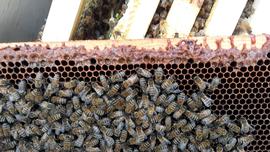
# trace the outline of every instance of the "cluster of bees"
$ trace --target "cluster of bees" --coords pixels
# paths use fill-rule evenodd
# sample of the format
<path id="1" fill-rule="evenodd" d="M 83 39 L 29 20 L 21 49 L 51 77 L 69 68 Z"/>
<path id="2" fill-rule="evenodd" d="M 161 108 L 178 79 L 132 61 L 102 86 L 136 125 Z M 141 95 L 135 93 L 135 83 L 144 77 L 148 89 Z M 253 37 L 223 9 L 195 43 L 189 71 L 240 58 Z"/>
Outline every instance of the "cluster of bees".
<path id="1" fill-rule="evenodd" d="M 220 82 L 220 78 L 213 78 L 211 82 L 204 81 L 198 76 L 194 76 L 194 82 L 198 89 L 190 95 L 186 95 L 183 90 L 179 90 L 179 84 L 175 81 L 174 76 L 165 77 L 162 68 L 159 67 L 152 72 L 138 67 L 135 74 L 127 76 L 124 71 L 120 71 L 108 78 L 101 74 L 98 81 L 87 83 L 83 81 L 73 80 L 66 82 L 60 82 L 60 76 L 57 74 L 46 81 L 41 73 L 37 73 L 35 78 L 30 78 L 26 81 L 33 81 L 34 88 L 29 90 L 26 86 L 28 82 L 21 80 L 16 88 L 6 79 L 0 79 L 0 151 L 79 151 L 95 152 L 106 151 L 124 152 L 141 151 L 150 151 L 163 152 L 170 151 L 175 152 L 180 151 L 191 152 L 204 151 L 202 152 L 243 151 L 246 146 L 254 140 L 253 136 L 248 134 L 254 130 L 245 118 L 240 118 L 237 122 L 230 120 L 228 115 L 218 116 L 211 112 L 210 107 L 214 101 L 207 95 L 217 88 Z"/>
<path id="2" fill-rule="evenodd" d="M 166 18 L 170 9 L 171 6 L 173 2 L 173 0 L 160 0 L 158 7 L 154 15 L 148 30 L 146 34 L 146 37 L 149 38 L 163 38 L 166 34 Z"/>
<path id="3" fill-rule="evenodd" d="M 85 0 L 85 2 L 80 19 L 78 26 L 73 37 L 73 39 L 80 39 L 78 40 L 87 39 L 109 39 L 113 28 L 117 23 L 124 13 L 127 8 L 127 6 L 128 0 Z"/>
<path id="4" fill-rule="evenodd" d="M 194 24 L 191 31 L 190 35 L 195 36 L 203 36 L 205 35 L 204 30 L 205 25 L 207 20 L 209 16 L 213 5 L 214 5 L 215 1 L 216 0 L 204 0 L 203 4 L 198 15 Z"/>

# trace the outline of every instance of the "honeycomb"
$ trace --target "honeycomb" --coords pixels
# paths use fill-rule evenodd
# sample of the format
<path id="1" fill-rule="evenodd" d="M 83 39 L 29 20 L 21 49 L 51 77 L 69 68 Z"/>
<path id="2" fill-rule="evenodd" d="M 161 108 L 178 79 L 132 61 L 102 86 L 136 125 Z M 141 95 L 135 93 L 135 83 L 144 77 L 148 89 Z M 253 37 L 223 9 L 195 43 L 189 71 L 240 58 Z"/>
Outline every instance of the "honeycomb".
<path id="1" fill-rule="evenodd" d="M 205 80 L 209 80 L 217 76 L 221 79 L 221 84 L 211 97 L 214 101 L 214 105 L 211 107 L 215 114 L 220 115 L 228 114 L 233 120 L 237 119 L 241 116 L 245 117 L 255 128 L 254 135 L 256 139 L 247 147 L 247 151 L 267 152 L 270 148 L 270 136 L 269 132 L 270 128 L 270 93 L 270 88 L 269 84 L 270 80 L 270 56 L 269 47 L 266 47 L 266 54 L 261 58 L 255 58 L 254 63 L 244 64 L 240 64 L 237 60 L 233 60 L 228 64 L 217 64 L 212 60 L 205 62 L 197 59 L 191 58 L 184 60 L 165 62 L 156 59 L 151 60 L 152 56 L 147 56 L 151 62 L 146 62 L 139 60 L 136 61 L 122 62 L 123 58 L 113 62 L 104 62 L 108 59 L 101 60 L 99 57 L 95 56 L 81 60 L 77 58 L 52 58 L 48 62 L 43 59 L 37 60 L 31 60 L 28 58 L 16 61 L 14 58 L 6 57 L 3 50 L 0 50 L 0 55 L 2 59 L 0 63 L 0 78 L 5 78 L 10 80 L 13 84 L 17 84 L 22 79 L 26 79 L 30 77 L 35 78 L 37 72 L 42 72 L 47 81 L 49 76 L 54 76 L 57 72 L 61 77 L 60 81 L 67 81 L 74 79 L 83 80 L 87 82 L 96 81 L 99 75 L 103 74 L 108 77 L 114 73 L 122 70 L 125 71 L 127 76 L 135 73 L 135 68 L 139 67 L 148 69 L 153 73 L 157 67 L 162 67 L 166 76 L 175 75 L 179 84 L 181 89 L 186 91 L 185 93 L 190 94 L 195 87 L 194 83 L 192 79 L 195 75 L 198 75 Z M 28 88 L 32 88 L 33 84 L 30 80 L 28 83 Z M 28 49 L 24 50 L 26 54 L 33 47 L 28 47 Z M 115 50 L 119 49 L 123 51 L 123 48 L 112 47 Z M 15 53 L 17 48 L 12 48 Z M 64 46 L 57 50 L 62 50 Z M 45 48 L 40 46 L 40 49 Z"/>

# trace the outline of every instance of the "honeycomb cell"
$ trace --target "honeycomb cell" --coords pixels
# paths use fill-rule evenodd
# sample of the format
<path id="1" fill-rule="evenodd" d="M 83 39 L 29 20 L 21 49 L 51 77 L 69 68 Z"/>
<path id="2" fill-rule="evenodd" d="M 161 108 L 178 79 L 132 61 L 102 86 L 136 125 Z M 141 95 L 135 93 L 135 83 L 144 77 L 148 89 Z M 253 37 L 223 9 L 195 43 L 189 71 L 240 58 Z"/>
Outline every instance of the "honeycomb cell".
<path id="1" fill-rule="evenodd" d="M 117 70 L 121 70 L 121 64 L 120 66 L 119 64 L 115 66 L 116 71 Z M 97 69 L 98 71 L 98 68 Z M 100 69 L 99 68 L 99 70 L 100 70 Z"/>
<path id="2" fill-rule="evenodd" d="M 126 70 L 127 69 L 127 65 L 125 64 L 124 63 L 121 67 L 122 70 Z"/>
<path id="3" fill-rule="evenodd" d="M 71 71 L 71 69 L 68 65 L 66 68 L 65 66 L 65 71 L 67 72 Z"/>
<path id="4" fill-rule="evenodd" d="M 92 77 L 92 72 L 87 72 L 87 76 L 89 77 Z M 108 72 L 110 72 L 109 70 Z M 107 74 L 107 76 L 108 76 L 108 75 Z"/>
<path id="5" fill-rule="evenodd" d="M 25 68 L 20 68 L 20 72 L 23 73 L 25 73 L 25 71 L 26 73 Z"/>
<path id="6" fill-rule="evenodd" d="M 89 69 L 89 67 L 87 66 L 83 66 L 83 70 L 86 71 L 90 70 Z"/>
<path id="7" fill-rule="evenodd" d="M 92 64 L 96 64 L 96 59 L 92 58 L 90 60 L 91 65 Z"/>
<path id="8" fill-rule="evenodd" d="M 96 65 L 96 70 L 101 70 L 101 66 L 100 65 Z M 120 66 L 119 64 L 120 68 L 122 67 Z"/>
<path id="9" fill-rule="evenodd" d="M 71 60 L 69 60 L 68 63 L 69 66 L 74 66 L 75 65 L 75 61 Z"/>
<path id="10" fill-rule="evenodd" d="M 102 69 L 104 70 L 108 70 L 108 66 L 106 65 L 102 65 Z M 94 66 L 91 65 L 90 68 L 90 70 L 94 70 L 95 69 Z M 91 69 L 91 67 L 92 67 L 92 68 Z"/>
<path id="11" fill-rule="evenodd" d="M 74 75 L 74 72 L 69 72 L 68 75 L 70 77 L 74 77 L 75 73 Z"/>
<path id="12" fill-rule="evenodd" d="M 81 66 L 79 66 L 78 69 L 79 72 L 82 72 L 83 71 L 83 67 Z M 64 68 L 63 67 L 63 69 L 64 69 Z"/>
<path id="13" fill-rule="evenodd" d="M 61 63 L 62 66 L 67 66 L 67 64 L 68 64 L 66 60 L 62 60 Z"/>
<path id="14" fill-rule="evenodd" d="M 172 65 L 170 64 L 166 64 L 166 69 L 171 69 Z"/>

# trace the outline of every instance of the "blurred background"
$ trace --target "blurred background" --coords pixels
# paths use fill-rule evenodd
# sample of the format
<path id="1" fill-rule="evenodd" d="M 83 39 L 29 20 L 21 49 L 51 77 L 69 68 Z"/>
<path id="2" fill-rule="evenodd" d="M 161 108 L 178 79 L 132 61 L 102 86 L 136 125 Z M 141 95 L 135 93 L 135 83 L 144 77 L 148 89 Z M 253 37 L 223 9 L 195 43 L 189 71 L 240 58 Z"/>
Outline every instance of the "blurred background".
<path id="1" fill-rule="evenodd" d="M 49 12 L 52 1 L 53 0 L 0 0 L 0 42 L 10 42 L 29 41 L 33 41 L 37 39 L 39 31 L 40 31 L 42 27 L 45 23 Z"/>

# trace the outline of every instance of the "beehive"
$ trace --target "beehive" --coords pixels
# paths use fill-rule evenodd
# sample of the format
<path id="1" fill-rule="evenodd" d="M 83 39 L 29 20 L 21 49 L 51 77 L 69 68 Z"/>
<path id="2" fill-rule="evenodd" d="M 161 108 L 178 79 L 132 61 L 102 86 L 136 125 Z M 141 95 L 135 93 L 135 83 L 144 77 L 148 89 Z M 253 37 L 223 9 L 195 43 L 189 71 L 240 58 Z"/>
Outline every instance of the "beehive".
<path id="1" fill-rule="evenodd" d="M 270 149 L 269 120 L 269 95 L 270 89 L 269 85 L 270 55 L 270 35 L 262 35 L 262 36 L 219 38 L 210 38 L 157 40 L 109 41 L 93 41 L 71 42 L 59 44 L 55 43 L 47 44 L 41 43 L 15 44 L 7 44 L 1 45 L 0 54 L 0 77 L 8 79 L 13 83 L 18 84 L 19 80 L 34 77 L 37 72 L 42 72 L 46 78 L 53 76 L 57 73 L 61 76 L 61 81 L 67 81 L 71 79 L 85 80 L 87 82 L 96 81 L 100 73 L 109 76 L 117 71 L 124 70 L 128 76 L 135 72 L 135 67 L 140 67 L 153 70 L 160 66 L 164 69 L 166 76 L 173 75 L 177 76 L 177 81 L 180 85 L 180 89 L 187 91 L 186 93 L 191 93 L 194 87 L 192 79 L 195 75 L 199 75 L 203 79 L 208 80 L 216 76 L 220 77 L 222 83 L 217 91 L 210 97 L 215 100 L 212 110 L 218 115 L 228 114 L 232 119 L 236 119 L 240 116 L 244 116 L 256 129 L 254 133 L 256 140 L 246 149 L 249 151 L 266 151 Z M 32 87 L 30 81 L 28 87 Z"/>

